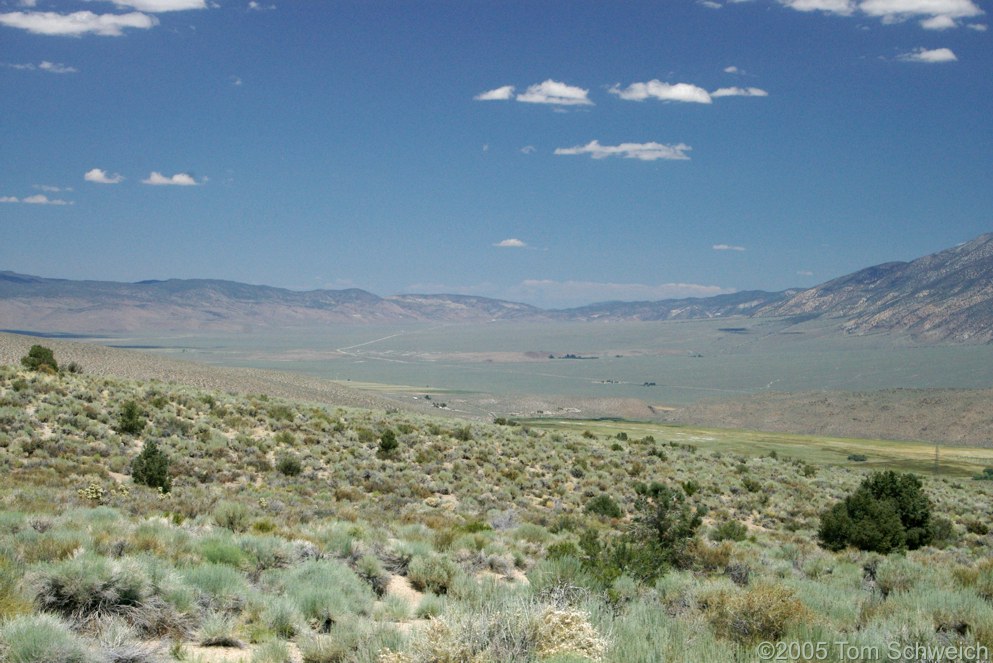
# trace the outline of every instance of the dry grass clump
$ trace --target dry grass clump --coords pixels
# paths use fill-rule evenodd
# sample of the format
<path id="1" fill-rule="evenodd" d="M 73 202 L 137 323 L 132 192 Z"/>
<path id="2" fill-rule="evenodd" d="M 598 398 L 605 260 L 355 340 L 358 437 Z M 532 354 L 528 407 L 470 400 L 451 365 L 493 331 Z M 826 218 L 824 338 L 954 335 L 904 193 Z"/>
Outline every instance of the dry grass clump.
<path id="1" fill-rule="evenodd" d="M 791 588 L 773 584 L 762 584 L 736 591 L 720 591 L 704 599 L 705 610 L 712 625 L 721 636 L 743 644 L 753 644 L 759 641 L 776 641 L 783 637 L 790 625 L 807 621 L 813 616 Z"/>
<path id="2" fill-rule="evenodd" d="M 455 611 L 431 621 L 419 638 L 414 641 L 407 652 L 384 651 L 380 656 L 379 663 L 496 663 L 504 661 L 535 661 L 555 656 L 569 656 L 598 663 L 603 660 L 609 645 L 608 640 L 592 625 L 589 614 L 572 607 L 548 604 L 531 599 L 499 602 L 470 611 Z"/>

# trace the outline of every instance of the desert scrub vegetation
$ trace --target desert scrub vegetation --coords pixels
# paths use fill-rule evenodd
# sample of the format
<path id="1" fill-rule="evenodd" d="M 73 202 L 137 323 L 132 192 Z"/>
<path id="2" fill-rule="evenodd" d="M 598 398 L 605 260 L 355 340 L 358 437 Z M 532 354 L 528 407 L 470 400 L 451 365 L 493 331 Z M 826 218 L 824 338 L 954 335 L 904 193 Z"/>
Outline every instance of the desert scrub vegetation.
<path id="1" fill-rule="evenodd" d="M 891 642 L 993 647 L 993 567 L 989 523 L 993 518 L 993 482 L 939 477 L 877 479 L 862 470 L 868 463 L 818 467 L 780 455 L 701 451 L 685 439 L 548 432 L 527 425 L 475 424 L 405 413 L 320 406 L 259 395 L 239 396 L 184 385 L 4 366 L 0 376 L 0 661 L 167 661 L 189 648 L 186 660 L 214 661 L 209 652 L 226 648 L 245 661 L 745 661 L 757 661 L 759 640 L 853 642 L 884 648 Z M 930 518 L 907 523 L 930 534 L 906 533 L 901 502 L 866 512 L 905 527 L 890 550 L 861 550 L 857 540 L 820 539 L 824 518 L 860 491 L 928 508 Z"/>

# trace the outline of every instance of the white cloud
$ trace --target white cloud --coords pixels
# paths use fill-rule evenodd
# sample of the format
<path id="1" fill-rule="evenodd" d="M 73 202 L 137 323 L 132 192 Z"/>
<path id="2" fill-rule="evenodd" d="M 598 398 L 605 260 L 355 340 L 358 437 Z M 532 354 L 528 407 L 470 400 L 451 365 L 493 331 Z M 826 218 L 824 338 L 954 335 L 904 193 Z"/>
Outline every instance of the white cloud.
<path id="1" fill-rule="evenodd" d="M 820 11 L 843 15 L 851 15 L 854 11 L 856 3 L 852 0 L 779 0 L 781 4 L 796 10 L 805 12 L 814 11 Z"/>
<path id="2" fill-rule="evenodd" d="M 898 56 L 898 59 L 909 62 L 938 63 L 952 62 L 957 61 L 957 56 L 948 48 L 929 49 L 919 48 L 914 51 Z"/>
<path id="3" fill-rule="evenodd" d="M 940 31 L 957 27 L 957 24 L 955 20 L 949 16 L 945 15 L 941 15 L 921 20 L 920 24 L 924 29 Z"/>
<path id="4" fill-rule="evenodd" d="M 734 74 L 740 73 L 740 71 L 738 67 L 732 65 L 724 68 L 723 70 L 725 73 Z"/>
<path id="5" fill-rule="evenodd" d="M 49 199 L 45 194 L 37 194 L 20 199 L 10 196 L 6 196 L 0 197 L 0 203 L 17 203 L 41 205 L 54 205 L 59 206 L 72 205 L 72 202 L 60 199 Z"/>
<path id="6" fill-rule="evenodd" d="M 562 106 L 573 105 L 590 105 L 594 103 L 588 99 L 588 90 L 568 85 L 564 83 L 549 79 L 539 84 L 529 86 L 525 92 L 517 95 L 516 100 L 520 102 L 529 103 L 550 104 Z"/>
<path id="7" fill-rule="evenodd" d="M 754 87 L 740 88 L 742 87 L 729 87 L 725 88 L 720 88 L 709 94 L 714 98 L 735 96 L 754 97 L 768 97 L 768 92 L 762 89 Z"/>
<path id="8" fill-rule="evenodd" d="M 49 199 L 45 194 L 36 194 L 22 199 L 20 202 L 30 204 L 53 205 L 67 205 L 72 204 L 68 201 L 57 199 Z"/>
<path id="9" fill-rule="evenodd" d="M 206 9 L 207 7 L 205 0 L 111 0 L 117 7 L 125 7 L 147 12 L 156 13 L 202 9 Z"/>
<path id="10" fill-rule="evenodd" d="M 495 89 L 483 92 L 473 97 L 474 100 L 482 101 L 503 100 L 509 100 L 513 98 L 515 87 L 512 85 L 507 85 Z"/>
<path id="11" fill-rule="evenodd" d="M 1 66 L 19 70 L 29 70 L 31 71 L 38 70 L 56 74 L 64 74 L 75 73 L 79 72 L 76 68 L 59 63 L 55 63 L 47 61 L 43 61 L 37 65 L 30 63 L 21 64 L 5 63 L 0 63 Z"/>
<path id="12" fill-rule="evenodd" d="M 745 247 L 741 246 L 725 244 L 716 244 L 712 246 L 712 250 L 721 251 L 731 251 L 742 252 L 747 251 Z"/>
<path id="13" fill-rule="evenodd" d="M 179 173 L 175 174 L 170 177 L 165 176 L 158 172 L 153 171 L 148 178 L 141 182 L 148 185 L 165 186 L 171 185 L 178 186 L 195 186 L 199 184 L 190 174 L 184 173 Z"/>
<path id="14" fill-rule="evenodd" d="M 886 25 L 921 17 L 920 23 L 923 28 L 931 30 L 942 30 L 957 27 L 956 19 L 980 16 L 985 12 L 972 0 L 778 0 L 780 4 L 798 11 L 821 11 L 838 15 L 851 16 L 857 13 L 882 20 Z"/>
<path id="15" fill-rule="evenodd" d="M 143 29 L 150 29 L 159 23 L 155 17 L 136 12 L 125 14 L 97 14 L 87 11 L 80 11 L 69 14 L 61 14 L 54 12 L 13 12 L 0 14 L 0 25 L 22 29 L 35 34 L 55 36 L 81 36 L 87 34 L 93 34 L 103 36 L 122 36 L 124 28 Z"/>
<path id="16" fill-rule="evenodd" d="M 577 155 L 588 154 L 595 159 L 600 159 L 613 156 L 638 159 L 643 161 L 668 160 L 687 160 L 691 158 L 685 153 L 693 149 L 686 144 L 667 145 L 654 142 L 644 143 L 624 143 L 614 146 L 601 145 L 596 139 L 583 146 L 577 146 L 569 148 L 558 148 L 554 151 L 554 155 Z"/>
<path id="17" fill-rule="evenodd" d="M 891 22 L 902 20 L 915 16 L 929 16 L 933 17 L 942 16 L 953 18 L 962 18 L 978 16 L 985 12 L 971 0 L 862 0 L 859 4 L 859 9 L 864 13 L 870 16 L 879 17 Z"/>
<path id="18" fill-rule="evenodd" d="M 258 11 L 275 10 L 276 6 L 273 4 L 267 5 L 263 5 L 255 0 L 251 0 L 248 4 L 247 8 L 252 11 Z"/>
<path id="19" fill-rule="evenodd" d="M 735 291 L 717 286 L 686 283 L 675 283 L 653 284 L 580 281 L 571 280 L 563 281 L 533 279 L 524 281 L 508 290 L 504 296 L 509 299 L 534 302 L 539 305 L 564 307 L 569 306 L 576 306 L 605 301 L 650 301 L 666 299 L 694 297 L 705 297 L 733 292 Z"/>
<path id="20" fill-rule="evenodd" d="M 506 248 L 527 248 L 528 245 L 523 241 L 519 239 L 513 238 L 508 238 L 492 245 L 495 247 Z"/>
<path id="21" fill-rule="evenodd" d="M 235 86 L 241 86 L 243 85 L 243 81 L 240 77 L 236 76 L 230 76 L 229 79 L 232 85 Z"/>
<path id="22" fill-rule="evenodd" d="M 78 71 L 76 68 L 59 63 L 55 63 L 47 61 L 42 61 L 38 68 L 43 71 L 50 72 L 48 73 L 62 74 L 77 73 Z"/>
<path id="23" fill-rule="evenodd" d="M 672 101 L 707 104 L 711 103 L 711 95 L 705 90 L 695 85 L 685 83 L 669 84 L 656 79 L 646 82 L 636 82 L 623 89 L 616 84 L 608 91 L 624 100 L 641 101 L 652 98 L 664 101 Z"/>
<path id="24" fill-rule="evenodd" d="M 970 24 L 966 26 L 970 29 L 981 32 L 985 32 L 988 30 L 988 26 L 985 24 Z"/>
<path id="25" fill-rule="evenodd" d="M 49 193 L 56 193 L 65 191 L 70 192 L 74 190 L 70 187 L 61 187 L 50 185 L 36 184 L 32 187 L 38 190 Z"/>
<path id="26" fill-rule="evenodd" d="M 116 173 L 113 175 L 108 175 L 106 171 L 98 168 L 94 168 L 84 173 L 84 180 L 89 182 L 103 184 L 117 184 L 121 182 L 125 179 L 122 175 Z"/>
<path id="27" fill-rule="evenodd" d="M 809 270 L 800 270 L 796 272 L 797 275 L 802 276 L 809 277 L 814 276 L 814 272 Z"/>
<path id="28" fill-rule="evenodd" d="M 521 148 L 520 152 L 524 154 L 532 154 L 536 152 L 538 150 L 532 145 L 528 145 Z"/>

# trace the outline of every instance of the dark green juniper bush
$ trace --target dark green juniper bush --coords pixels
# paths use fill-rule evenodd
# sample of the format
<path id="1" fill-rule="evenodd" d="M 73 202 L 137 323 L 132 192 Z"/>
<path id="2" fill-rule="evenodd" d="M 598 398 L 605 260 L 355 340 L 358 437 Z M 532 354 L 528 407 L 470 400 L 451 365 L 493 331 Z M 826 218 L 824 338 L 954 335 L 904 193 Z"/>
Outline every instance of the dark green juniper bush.
<path id="1" fill-rule="evenodd" d="M 59 369 L 52 350 L 44 346 L 38 345 L 33 345 L 26 356 L 21 358 L 21 363 L 27 368 L 34 371 L 52 373 L 57 373 Z"/>
<path id="2" fill-rule="evenodd" d="M 931 501 L 923 491 L 921 480 L 916 475 L 889 470 L 873 473 L 863 481 L 856 491 L 822 514 L 819 535 L 821 543 L 828 549 L 838 551 L 848 546 L 885 554 L 896 551 L 917 549 L 932 542 L 934 535 L 931 513 L 932 507 Z"/>
<path id="3" fill-rule="evenodd" d="M 159 448 L 155 440 L 146 440 L 142 450 L 132 463 L 132 479 L 137 483 L 158 489 L 167 494 L 171 489 L 171 479 L 169 473 L 169 459 Z"/>

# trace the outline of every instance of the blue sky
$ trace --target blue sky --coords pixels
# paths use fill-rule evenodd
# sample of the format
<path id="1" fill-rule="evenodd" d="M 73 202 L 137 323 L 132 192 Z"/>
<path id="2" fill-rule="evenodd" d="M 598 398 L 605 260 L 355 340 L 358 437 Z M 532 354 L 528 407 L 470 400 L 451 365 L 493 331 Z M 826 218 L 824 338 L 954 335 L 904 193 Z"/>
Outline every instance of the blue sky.
<path id="1" fill-rule="evenodd" d="M 613 2 L 576 0 L 402 2 L 290 0 L 0 0 L 0 269 L 74 279 L 219 278 L 299 289 L 360 287 L 382 295 L 404 292 L 452 292 L 498 297 L 549 306 L 807 286 L 880 262 L 913 259 L 993 230 L 993 52 L 988 0 L 670 0 Z"/>

